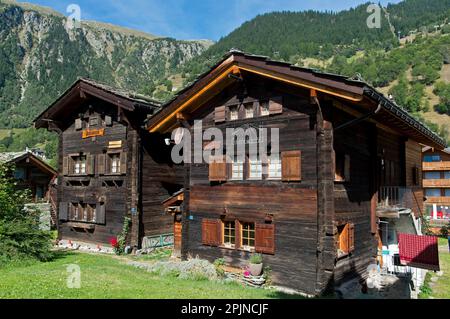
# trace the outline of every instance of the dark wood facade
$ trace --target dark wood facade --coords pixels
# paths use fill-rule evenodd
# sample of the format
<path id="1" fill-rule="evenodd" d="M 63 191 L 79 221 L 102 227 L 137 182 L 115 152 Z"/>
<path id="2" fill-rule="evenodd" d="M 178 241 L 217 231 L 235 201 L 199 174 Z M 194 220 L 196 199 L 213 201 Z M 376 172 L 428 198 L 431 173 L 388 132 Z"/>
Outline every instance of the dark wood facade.
<path id="1" fill-rule="evenodd" d="M 160 106 L 142 97 L 137 98 L 127 93 L 84 79 L 78 81 L 58 100 L 36 119 L 35 126 L 39 128 L 43 127 L 59 133 L 58 217 L 59 239 L 68 239 L 81 242 L 106 245 L 122 232 L 124 223 L 127 217 L 131 222 L 127 243 L 135 249 L 140 247 L 143 237 L 172 233 L 172 219 L 164 214 L 162 201 L 169 196 L 181 186 L 176 184 L 174 165 L 167 161 L 168 155 L 159 143 L 165 143 L 159 139 L 155 139 L 142 127 L 145 119 Z"/>
<path id="2" fill-rule="evenodd" d="M 333 75 L 325 75 L 256 57 L 234 52 L 187 89 L 148 122 L 149 131 L 153 133 L 166 133 L 180 125 L 192 131 L 194 120 L 202 120 L 204 130 L 213 127 L 225 132 L 227 128 L 280 128 L 280 141 L 281 174 L 275 179 L 268 178 L 268 169 L 263 167 L 262 179 L 254 180 L 250 178 L 248 157 L 242 167 L 243 172 L 237 180 L 233 178 L 233 167 L 228 164 L 185 164 L 185 173 L 182 236 L 182 255 L 198 256 L 212 261 L 223 257 L 229 265 L 244 267 L 253 252 L 263 253 L 264 264 L 271 267 L 274 283 L 314 295 L 320 294 L 349 278 L 365 278 L 368 265 L 376 261 L 378 232 L 376 212 L 382 187 L 394 187 L 421 186 L 414 175 L 420 167 L 420 143 L 430 143 L 443 148 L 443 142 L 423 127 L 412 128 L 394 116 L 384 103 L 389 104 L 360 82 L 355 82 Z M 179 118 L 188 119 L 180 123 Z"/>

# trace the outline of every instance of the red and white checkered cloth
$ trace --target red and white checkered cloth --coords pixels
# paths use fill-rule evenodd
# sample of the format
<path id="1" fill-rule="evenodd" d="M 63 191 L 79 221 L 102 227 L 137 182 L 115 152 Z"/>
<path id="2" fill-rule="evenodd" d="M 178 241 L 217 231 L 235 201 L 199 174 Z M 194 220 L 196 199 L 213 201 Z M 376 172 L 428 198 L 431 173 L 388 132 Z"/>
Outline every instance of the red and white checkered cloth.
<path id="1" fill-rule="evenodd" d="M 400 260 L 401 264 L 407 266 L 436 271 L 440 271 L 439 261 L 438 238 L 431 236 L 423 236 L 399 233 L 398 236 L 399 240 Z"/>

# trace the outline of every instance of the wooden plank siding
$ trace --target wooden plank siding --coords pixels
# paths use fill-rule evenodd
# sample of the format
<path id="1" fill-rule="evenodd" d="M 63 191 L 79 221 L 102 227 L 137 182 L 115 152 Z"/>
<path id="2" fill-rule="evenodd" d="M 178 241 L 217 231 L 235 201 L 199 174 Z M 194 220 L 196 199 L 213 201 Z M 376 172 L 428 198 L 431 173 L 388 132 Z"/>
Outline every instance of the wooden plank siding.
<path id="1" fill-rule="evenodd" d="M 250 253 L 246 251 L 221 248 L 202 245 L 201 230 L 203 219 L 219 220 L 224 213 L 238 220 L 264 224 L 267 214 L 271 215 L 275 226 L 275 255 L 264 254 L 264 264 L 273 268 L 273 283 L 301 290 L 314 295 L 316 290 L 317 244 L 317 181 L 315 115 L 316 110 L 305 96 L 292 95 L 282 91 L 275 83 L 269 83 L 266 87 L 270 87 L 270 93 L 252 84 L 248 97 L 241 102 L 250 104 L 260 100 L 269 100 L 270 96 L 283 97 L 282 113 L 265 117 L 256 117 L 248 120 L 228 121 L 216 124 L 215 106 L 229 105 L 238 102 L 238 96 L 234 88 L 220 94 L 205 107 L 199 109 L 191 118 L 196 120 L 203 119 L 203 128 L 214 127 L 220 128 L 225 134 L 226 128 L 236 128 L 249 123 L 264 127 L 280 127 L 280 152 L 293 151 L 301 151 L 301 181 L 288 182 L 267 180 L 253 181 L 245 179 L 241 181 L 209 182 L 209 168 L 207 164 L 193 164 L 188 166 L 188 185 L 185 186 L 189 195 L 185 200 L 186 211 L 183 220 L 183 251 L 193 256 L 197 256 L 213 261 L 217 258 L 225 258 L 228 264 L 241 268 L 247 264 Z"/>

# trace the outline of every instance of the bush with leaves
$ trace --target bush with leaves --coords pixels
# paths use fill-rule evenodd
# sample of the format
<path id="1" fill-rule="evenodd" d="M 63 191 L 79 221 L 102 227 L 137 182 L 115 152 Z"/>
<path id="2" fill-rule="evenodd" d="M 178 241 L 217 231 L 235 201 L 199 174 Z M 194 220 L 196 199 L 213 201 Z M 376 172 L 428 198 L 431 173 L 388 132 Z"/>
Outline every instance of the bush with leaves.
<path id="1" fill-rule="evenodd" d="M 24 211 L 24 206 L 29 200 L 29 192 L 17 190 L 15 182 L 12 178 L 13 167 L 0 164 L 0 265 L 16 260 L 33 259 L 43 261 L 50 259 L 52 255 L 51 250 L 51 233 L 40 229 L 39 226 L 39 212 Z"/>

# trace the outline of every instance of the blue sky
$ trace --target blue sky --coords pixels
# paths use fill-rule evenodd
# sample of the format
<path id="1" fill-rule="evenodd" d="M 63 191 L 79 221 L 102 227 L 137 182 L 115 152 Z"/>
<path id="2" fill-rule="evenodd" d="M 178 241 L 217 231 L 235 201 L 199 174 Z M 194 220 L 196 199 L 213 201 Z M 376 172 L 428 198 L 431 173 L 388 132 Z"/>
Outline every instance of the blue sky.
<path id="1" fill-rule="evenodd" d="M 62 13 L 67 15 L 66 9 L 69 4 L 78 4 L 81 9 L 81 19 L 86 20 L 93 20 L 110 23 L 150 33 L 155 35 L 187 40 L 192 39 L 206 39 L 217 40 L 226 35 L 245 22 L 262 13 L 287 10 L 294 11 L 299 11 L 311 9 L 340 11 L 368 1 L 366 0 L 27 0 L 29 2 L 50 7 Z M 400 2 L 400 0 L 383 0 L 382 4 Z"/>

